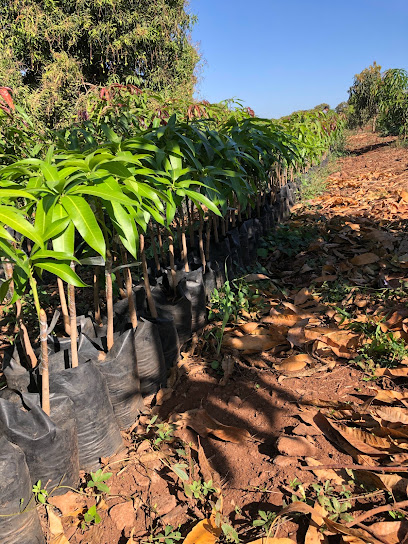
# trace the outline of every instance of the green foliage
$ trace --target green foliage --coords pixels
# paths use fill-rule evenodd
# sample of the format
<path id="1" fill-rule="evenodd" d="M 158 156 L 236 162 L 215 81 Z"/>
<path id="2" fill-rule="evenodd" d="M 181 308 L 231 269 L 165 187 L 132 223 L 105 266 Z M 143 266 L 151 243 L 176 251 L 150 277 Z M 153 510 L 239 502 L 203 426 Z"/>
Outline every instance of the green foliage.
<path id="1" fill-rule="evenodd" d="M 47 490 L 42 488 L 41 484 L 41 480 L 38 480 L 38 482 L 32 486 L 32 494 L 33 492 L 36 501 L 41 504 L 45 504 L 47 500 L 48 495 L 48 491 Z"/>
<path id="2" fill-rule="evenodd" d="M 384 134 L 401 135 L 406 138 L 408 131 L 408 74 L 406 70 L 400 69 L 389 69 L 382 74 L 380 66 L 375 63 L 355 76 L 353 84 L 349 91 L 349 106 L 348 117 L 351 128 L 365 125 L 368 121 L 373 120 L 373 131 L 378 127 Z"/>
<path id="3" fill-rule="evenodd" d="M 95 473 L 91 472 L 91 479 L 87 483 L 87 488 L 93 488 L 102 493 L 109 493 L 110 489 L 104 482 L 108 480 L 112 477 L 112 473 L 108 472 L 104 473 L 102 469 L 98 469 Z"/>
<path id="4" fill-rule="evenodd" d="M 380 130 L 387 134 L 402 135 L 406 139 L 408 132 L 408 72 L 401 69 L 390 69 L 385 72 L 383 76 L 382 83 L 380 101 L 379 107 L 380 115 L 378 123 Z"/>
<path id="5" fill-rule="evenodd" d="M 175 426 L 167 422 L 162 422 L 158 421 L 158 416 L 154 415 L 149 422 L 146 429 L 147 434 L 152 429 L 154 433 L 153 446 L 158 447 L 161 443 L 171 442 L 173 439 L 173 434 L 176 428 Z"/>
<path id="6" fill-rule="evenodd" d="M 319 235 L 318 227 L 312 228 L 309 225 L 301 227 L 295 228 L 289 225 L 283 224 L 278 226 L 275 230 L 269 233 L 262 241 L 262 246 L 267 248 L 270 253 L 277 250 L 288 257 L 294 256 L 309 246 L 311 242 L 315 241 Z"/>
<path id="7" fill-rule="evenodd" d="M 349 98 L 348 102 L 351 108 L 349 114 L 349 126 L 352 128 L 358 126 L 362 126 L 372 119 L 376 119 L 379 111 L 380 92 L 382 81 L 381 66 L 374 63 L 360 73 L 355 75 L 353 83 L 349 90 Z"/>
<path id="8" fill-rule="evenodd" d="M 84 514 L 84 520 L 81 525 L 82 530 L 85 531 L 89 526 L 93 525 L 98 524 L 101 522 L 101 518 L 98 512 L 97 513 L 97 509 L 96 505 L 92 505 Z"/>
<path id="9" fill-rule="evenodd" d="M 156 535 L 150 535 L 148 539 L 143 541 L 142 540 L 142 544 L 151 543 L 160 544 L 164 543 L 165 544 L 173 544 L 183 539 L 183 538 L 180 532 L 176 530 L 170 525 L 165 525 L 164 532 L 160 532 Z"/>
<path id="10" fill-rule="evenodd" d="M 277 516 L 276 512 L 258 510 L 258 514 L 259 518 L 252 521 L 253 526 L 257 528 L 262 529 L 263 534 L 267 535 L 273 526 Z"/>
<path id="11" fill-rule="evenodd" d="M 191 96 L 195 80 L 194 72 L 199 55 L 191 43 L 190 33 L 196 17 L 187 13 L 185 0 L 142 0 L 91 0 L 76 2 L 74 8 L 71 1 L 50 2 L 46 0 L 7 0 L 0 5 L 0 16 L 3 22 L 3 28 L 0 44 L 0 81 L 13 86 L 35 116 L 50 125 L 60 124 L 73 115 L 79 90 L 82 94 L 89 85 L 103 85 L 122 82 L 150 88 L 155 91 L 177 92 L 184 96 Z"/>

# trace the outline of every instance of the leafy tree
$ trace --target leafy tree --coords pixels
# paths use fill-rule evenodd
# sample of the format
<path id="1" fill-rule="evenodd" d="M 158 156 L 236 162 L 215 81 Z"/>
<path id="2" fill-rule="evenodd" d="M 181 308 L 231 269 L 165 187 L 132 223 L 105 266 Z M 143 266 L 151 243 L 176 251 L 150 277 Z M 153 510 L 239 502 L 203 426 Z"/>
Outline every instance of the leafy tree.
<path id="1" fill-rule="evenodd" d="M 349 90 L 349 104 L 351 108 L 349 115 L 349 123 L 351 127 L 361 126 L 365 125 L 368 121 L 373 120 L 373 131 L 375 131 L 376 122 L 379 111 L 380 88 L 382 83 L 381 72 L 381 66 L 374 63 L 360 73 L 355 75 L 353 83 Z"/>
<path id="2" fill-rule="evenodd" d="M 380 111 L 379 122 L 379 126 L 384 133 L 391 134 L 402 134 L 406 139 L 408 131 L 408 72 L 402 69 L 391 69 L 384 72 L 380 96 L 379 111 Z"/>
<path id="3" fill-rule="evenodd" d="M 25 99 L 37 116 L 43 117 L 49 125 L 61 125 L 70 115 L 79 90 L 84 91 L 91 85 L 106 85 L 113 82 L 125 82 L 159 91 L 181 92 L 185 95 L 191 94 L 195 83 L 194 72 L 198 59 L 197 52 L 191 43 L 189 35 L 196 18 L 186 11 L 187 4 L 185 0 L 60 0 L 4 0 L 0 5 L 0 17 L 2 21 L 2 32 L 0 36 L 0 84 L 11 86 Z"/>

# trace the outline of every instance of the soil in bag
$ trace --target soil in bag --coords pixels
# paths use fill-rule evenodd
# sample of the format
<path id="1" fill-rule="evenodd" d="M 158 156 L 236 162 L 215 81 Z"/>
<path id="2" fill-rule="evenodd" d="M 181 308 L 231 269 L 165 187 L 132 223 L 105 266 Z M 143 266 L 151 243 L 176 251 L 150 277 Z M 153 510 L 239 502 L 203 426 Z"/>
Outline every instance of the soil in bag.
<path id="1" fill-rule="evenodd" d="M 122 334 L 114 333 L 114 344 L 111 350 L 107 353 L 106 337 L 90 339 L 85 335 L 81 334 L 78 341 L 78 360 L 80 365 L 90 360 L 94 362 L 101 373 L 105 377 L 115 417 L 120 429 L 127 429 L 135 422 L 139 414 L 145 407 L 141 396 L 140 381 L 138 377 L 133 345 L 134 340 L 131 331 L 127 330 Z M 63 350 L 49 357 L 50 374 L 71 368 L 71 350 Z"/>
<path id="2" fill-rule="evenodd" d="M 227 232 L 227 236 L 229 241 L 230 252 L 230 256 L 233 262 L 238 265 L 242 264 L 241 250 L 240 241 L 240 234 L 238 228 L 233 228 Z"/>
<path id="3" fill-rule="evenodd" d="M 23 350 L 20 343 L 18 341 L 16 345 L 6 349 L 4 353 L 2 365 L 4 374 L 7 382 L 7 386 L 11 389 L 22 392 L 38 392 L 37 373 L 37 369 L 28 368 Z"/>
<path id="4" fill-rule="evenodd" d="M 241 251 L 240 250 L 242 264 L 247 267 L 250 263 L 249 248 L 248 226 L 246 220 L 241 226 L 239 230 L 240 245 Z"/>
<path id="5" fill-rule="evenodd" d="M 192 312 L 191 301 L 184 295 L 180 296 L 179 293 L 175 299 L 172 295 L 167 296 L 164 286 L 159 284 L 152 288 L 152 293 L 158 314 L 160 318 L 173 319 L 179 339 L 180 345 L 184 344 L 190 340 L 192 335 Z"/>
<path id="6" fill-rule="evenodd" d="M 159 331 L 157 326 L 154 322 L 141 318 L 138 323 L 134 338 L 134 342 L 136 350 L 137 365 L 140 382 L 140 387 L 142 395 L 149 395 L 156 392 L 165 384 L 167 376 L 166 366 Z"/>
<path id="7" fill-rule="evenodd" d="M 110 399 L 114 410 L 115 417 L 120 429 L 126 429 L 133 425 L 140 414 L 145 408 L 141 394 L 141 385 L 138 370 L 138 366 L 136 362 L 138 350 L 136 346 L 137 330 L 129 328 L 122 334 L 114 333 L 114 344 L 109 352 L 99 352 L 99 358 L 97 367 L 105 378 L 108 387 Z M 154 357 L 152 357 L 151 366 L 151 370 L 154 375 L 156 368 Z"/>
<path id="8" fill-rule="evenodd" d="M 190 301 L 191 305 L 191 324 L 192 332 L 195 332 L 201 329 L 205 326 L 207 320 L 206 299 L 203 277 L 202 267 L 192 272 L 185 272 L 183 278 L 177 286 L 179 293 Z"/>
<path id="9" fill-rule="evenodd" d="M 135 307 L 137 311 L 143 313 L 146 308 L 146 292 L 144 286 L 137 286 L 133 288 L 133 296 Z M 113 306 L 115 321 L 121 322 L 128 314 L 129 310 L 129 306 L 127 297 L 117 301 Z"/>
<path id="10" fill-rule="evenodd" d="M 24 453 L 18 446 L 9 442 L 5 437 L 1 435 L 0 440 L 0 540 L 1 544 L 45 544 L 45 540 L 42 532 L 37 510 L 34 506 L 32 499 L 32 484 Z"/>
<path id="11" fill-rule="evenodd" d="M 97 367 L 97 363 L 87 361 L 74 368 L 68 368 L 59 372 L 50 372 L 50 391 L 68 396 L 73 402 L 77 425 L 79 460 L 80 469 L 88 471 L 97 469 L 100 465 L 100 458 L 110 456 L 116 453 L 123 445 L 119 427 L 116 421 L 109 395 L 107 383 L 104 377 Z"/>
<path id="12" fill-rule="evenodd" d="M 166 370 L 168 370 L 176 364 L 180 355 L 180 348 L 178 335 L 174 320 L 171 316 L 167 318 L 159 318 L 155 319 L 146 317 L 144 321 L 148 320 L 156 326 L 159 334 Z M 163 381 L 163 374 L 160 373 L 161 377 L 160 380 Z"/>
<path id="13" fill-rule="evenodd" d="M 25 455 L 33 485 L 40 479 L 43 485 L 48 484 L 46 490 L 50 491 L 61 484 L 65 486 L 76 487 L 79 481 L 79 473 L 78 450 L 75 419 L 72 401 L 68 397 L 61 395 L 50 395 L 51 413 L 50 417 L 40 408 L 38 395 L 23 394 L 21 400 L 20 407 L 16 402 L 0 398 L 0 431 L 8 440 L 21 448 Z M 66 492 L 65 488 L 55 489 L 54 494 L 62 494 Z"/>

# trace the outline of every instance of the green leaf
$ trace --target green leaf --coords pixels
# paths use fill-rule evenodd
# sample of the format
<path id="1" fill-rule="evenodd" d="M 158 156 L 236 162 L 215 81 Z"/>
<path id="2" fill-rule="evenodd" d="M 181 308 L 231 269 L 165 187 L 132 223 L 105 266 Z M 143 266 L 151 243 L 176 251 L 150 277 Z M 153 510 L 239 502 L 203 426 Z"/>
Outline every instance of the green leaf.
<path id="1" fill-rule="evenodd" d="M 43 247 L 44 243 L 43 239 L 39 235 L 31 223 L 30 223 L 19 213 L 10 207 L 4 206 L 0 206 L 0 222 L 1 222 L 15 230 L 36 243 L 42 247 Z"/>
<path id="2" fill-rule="evenodd" d="M 36 199 L 33 195 L 28 192 L 21 189 L 0 189 L 0 199 L 16 198 L 20 197 L 21 198 L 26 198 L 32 200 L 36 200 Z"/>
<path id="3" fill-rule="evenodd" d="M 1 226 L 0 229 L 0 238 L 3 239 L 14 242 L 15 241 L 12 235 L 7 231 L 5 227 Z"/>
<path id="4" fill-rule="evenodd" d="M 78 287 L 88 287 L 80 278 L 71 268 L 68 264 L 62 263 L 55 263 L 48 261 L 44 262 L 35 262 L 34 265 L 37 268 L 45 270 L 55 275 L 60 278 L 64 281 L 71 285 Z"/>
<path id="5" fill-rule="evenodd" d="M 2 304 L 4 299 L 6 296 L 9 290 L 10 284 L 12 280 L 12 278 L 9 279 L 5 281 L 3 281 L 0 287 L 0 304 Z"/>
<path id="6" fill-rule="evenodd" d="M 54 259 L 61 261 L 68 261 L 68 262 L 72 261 L 79 262 L 72 254 L 67 254 L 67 253 L 49 250 L 40 250 L 31 255 L 30 260 L 34 262 L 38 260 Z"/>
<path id="7" fill-rule="evenodd" d="M 52 222 L 46 229 L 44 233 L 43 237 L 45 241 L 51 240 L 62 233 L 70 223 L 70 218 L 67 216 Z"/>
<path id="8" fill-rule="evenodd" d="M 84 240 L 88 245 L 105 258 L 105 254 L 106 250 L 104 238 L 101 230 L 97 222 L 94 214 L 91 208 L 84 198 L 77 196 L 70 196 L 66 195 L 61 198 L 61 203 Z"/>
<path id="9" fill-rule="evenodd" d="M 110 161 L 98 164 L 97 170 L 106 171 L 120 178 L 126 179 L 127 178 L 132 177 L 132 172 L 121 163 L 117 161 Z"/>
<path id="10" fill-rule="evenodd" d="M 187 190 L 184 190 L 185 195 L 189 197 L 197 206 L 199 208 L 201 207 L 199 203 L 203 204 L 205 206 L 211 211 L 217 215 L 221 217 L 222 215 L 219 209 L 204 195 L 200 193 Z"/>
<path id="11" fill-rule="evenodd" d="M 59 178 L 58 171 L 57 167 L 50 164 L 46 162 L 42 162 L 40 165 L 40 169 L 44 176 L 45 181 L 47 186 L 51 189 L 53 189 L 59 182 Z"/>
<path id="12" fill-rule="evenodd" d="M 186 464 L 182 464 L 178 463 L 178 464 L 171 465 L 170 467 L 181 480 L 186 481 L 190 478 L 188 476 L 187 474 L 183 469 L 188 466 Z"/>
<path id="13" fill-rule="evenodd" d="M 110 491 L 110 490 L 109 486 L 101 482 L 95 483 L 98 490 L 105 493 L 109 493 Z"/>
<path id="14" fill-rule="evenodd" d="M 82 195 L 86 194 L 98 197 L 108 201 L 114 201 L 122 204 L 129 205 L 135 205 L 138 203 L 133 200 L 120 191 L 114 191 L 106 184 L 101 183 L 95 186 L 83 186 L 77 187 L 73 190 L 68 192 L 71 195 L 75 195 L 79 194 Z"/>
<path id="15" fill-rule="evenodd" d="M 137 228 L 135 224 L 135 221 L 131 215 L 126 212 L 122 205 L 115 202 L 106 202 L 106 209 L 112 221 L 116 231 L 117 231 L 125 247 L 135 259 L 137 259 L 138 239 L 138 235 Z"/>
<path id="16" fill-rule="evenodd" d="M 69 254 L 74 254 L 74 244 L 75 230 L 74 225 L 64 208 L 58 202 L 53 209 L 53 222 L 50 226 L 50 233 L 45 233 L 44 236 L 45 240 L 53 239 L 53 250 Z M 67 221 L 66 225 L 58 234 L 53 230 L 51 228 L 53 224 L 56 227 L 55 223 L 58 223 L 62 220 Z"/>

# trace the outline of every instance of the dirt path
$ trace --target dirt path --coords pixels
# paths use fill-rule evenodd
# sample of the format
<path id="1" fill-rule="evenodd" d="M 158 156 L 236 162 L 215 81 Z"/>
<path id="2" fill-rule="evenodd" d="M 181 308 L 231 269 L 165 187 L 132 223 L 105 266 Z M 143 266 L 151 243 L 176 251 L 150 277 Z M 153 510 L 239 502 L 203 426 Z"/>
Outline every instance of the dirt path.
<path id="1" fill-rule="evenodd" d="M 241 288 L 252 295 L 251 303 L 224 335 L 224 357 L 216 357 L 213 323 L 208 326 L 190 352 L 184 354 L 165 388 L 152 401 L 153 408 L 127 436 L 128 451 L 108 461 L 105 470 L 114 473 L 108 482 L 110 493 L 97 500 L 101 523 L 77 526 L 85 509 L 95 503 L 95 498 L 69 494 L 60 499 L 51 499 L 63 515 L 65 533 L 71 543 L 122 544 L 128 542 L 181 542 L 199 521 L 210 516 L 215 506 L 225 524 L 222 540 L 234 542 L 235 530 L 242 543 L 266 535 L 291 538 L 295 542 L 326 542 L 402 542 L 406 527 L 385 512 L 363 521 L 366 525 L 386 520 L 388 536 L 373 524 L 376 541 L 361 532 L 359 540 L 351 540 L 332 525 L 327 538 L 310 526 L 310 515 L 275 517 L 283 506 L 300 501 L 312 507 L 319 498 L 326 510 L 318 512 L 344 525 L 371 508 L 407 499 L 407 482 L 399 471 L 388 482 L 371 471 L 307 470 L 311 465 L 353 466 L 404 465 L 408 460 L 408 430 L 404 391 L 408 370 L 408 354 L 404 343 L 408 338 L 408 313 L 405 283 L 408 279 L 408 149 L 394 147 L 391 140 L 362 132 L 348 138 L 349 155 L 338 160 L 335 173 L 329 177 L 327 191 L 319 197 L 296 207 L 290 220 L 264 241 L 269 255 L 261 260 L 269 279 Z M 167 525 L 177 532 L 166 536 L 162 533 Z M 320 517 L 314 519 L 318 527 L 324 524 Z"/>

